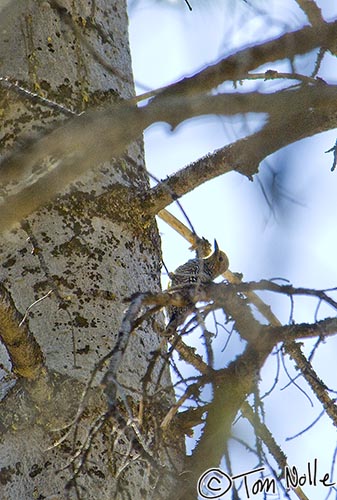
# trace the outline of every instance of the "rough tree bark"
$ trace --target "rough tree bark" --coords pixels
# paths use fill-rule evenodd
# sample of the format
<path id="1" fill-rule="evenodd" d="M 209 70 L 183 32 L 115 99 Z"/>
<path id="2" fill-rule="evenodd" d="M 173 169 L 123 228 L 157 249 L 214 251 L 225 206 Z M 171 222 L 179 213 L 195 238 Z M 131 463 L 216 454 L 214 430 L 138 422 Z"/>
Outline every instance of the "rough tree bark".
<path id="1" fill-rule="evenodd" d="M 0 460 L 0 497 L 9 499 L 66 498 L 112 499 L 126 492 L 130 498 L 165 498 L 171 479 L 159 482 L 161 493 L 152 486 L 158 482 L 158 471 L 151 469 L 143 459 L 129 463 L 120 476 L 116 473 L 128 454 L 128 438 L 117 440 L 113 416 L 101 427 L 85 450 L 76 458 L 76 454 L 99 416 L 106 412 L 106 401 L 99 383 L 100 373 L 87 397 L 85 411 L 74 427 L 66 428 L 74 421 L 84 387 L 95 365 L 112 347 L 122 319 L 126 298 L 139 291 L 160 289 L 160 241 L 154 219 L 145 224 L 134 215 L 131 200 L 124 195 L 128 188 L 147 187 L 142 145 L 139 141 L 131 145 L 122 159 L 108 163 L 82 177 L 47 206 L 42 207 L 1 238 L 1 292 L 0 335 L 2 339 L 2 382 Z M 126 4 L 120 0 L 49 0 L 16 0 L 2 5 L 0 21 L 0 73 L 31 92 L 61 104 L 56 109 L 41 100 L 3 88 L 0 93 L 1 135 L 1 155 L 5 155 L 24 139 L 55 122 L 65 120 L 68 114 L 61 106 L 79 114 L 89 105 L 101 106 L 134 95 L 128 42 Z M 146 370 L 148 354 L 159 346 L 160 341 L 154 329 L 154 322 L 163 320 L 158 315 L 132 337 L 127 349 L 120 378 L 128 387 L 124 394 L 130 411 L 137 417 L 141 380 Z M 143 425 L 148 429 L 158 424 L 161 412 L 160 405 L 151 412 L 151 404 L 145 407 Z M 108 218 L 99 195 L 108 191 L 115 195 L 114 210 L 110 205 Z M 18 333 L 15 327 L 29 306 L 45 296 L 29 310 Z M 46 158 L 45 169 L 58 159 Z M 161 379 L 164 386 L 170 385 L 167 374 Z M 31 175 L 38 175 L 40 165 L 35 165 Z M 33 367 L 28 364 L 33 358 L 37 362 Z M 168 457 L 162 453 L 162 465 Z M 9 317 L 13 328 L 8 328 Z M 54 444 L 63 437 L 61 444 Z"/>

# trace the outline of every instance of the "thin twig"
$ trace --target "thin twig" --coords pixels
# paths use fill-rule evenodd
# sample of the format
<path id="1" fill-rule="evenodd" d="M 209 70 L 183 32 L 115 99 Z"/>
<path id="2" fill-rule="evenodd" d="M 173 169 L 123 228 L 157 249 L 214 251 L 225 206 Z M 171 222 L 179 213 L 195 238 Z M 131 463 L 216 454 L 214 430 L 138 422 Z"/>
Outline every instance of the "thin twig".
<path id="1" fill-rule="evenodd" d="M 28 316 L 29 311 L 39 303 L 44 300 L 49 296 L 50 296 L 53 291 L 54 290 L 49 290 L 45 295 L 35 301 L 30 305 L 28 306 L 22 319 L 19 324 L 19 327 L 21 327 L 26 320 Z"/>

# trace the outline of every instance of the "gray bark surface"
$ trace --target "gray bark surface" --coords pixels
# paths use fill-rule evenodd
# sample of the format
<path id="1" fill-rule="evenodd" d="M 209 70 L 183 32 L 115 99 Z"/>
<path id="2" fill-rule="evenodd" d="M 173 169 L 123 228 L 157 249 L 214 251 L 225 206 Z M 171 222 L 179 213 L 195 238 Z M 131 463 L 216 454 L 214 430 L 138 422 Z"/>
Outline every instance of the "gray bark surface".
<path id="1" fill-rule="evenodd" d="M 51 292 L 48 296 L 31 307 L 26 320 L 33 335 L 42 350 L 48 372 L 46 387 L 42 383 L 34 391 L 26 390 L 28 382 L 11 378 L 12 363 L 5 342 L 1 347 L 2 377 L 0 419 L 2 429 L 0 443 L 0 498 L 12 499 L 73 498 L 108 499 L 121 497 L 123 488 L 132 498 L 157 498 L 147 466 L 141 459 L 128 466 L 118 478 L 117 472 L 128 451 L 128 440 L 116 439 L 114 423 L 110 420 L 96 434 L 83 468 L 74 483 L 68 484 L 81 458 L 71 465 L 75 453 L 84 442 L 96 419 L 106 411 L 106 402 L 99 383 L 104 372 L 99 373 L 87 398 L 86 409 L 75 434 L 73 428 L 60 445 L 54 445 L 67 431 L 75 416 L 84 387 L 97 362 L 112 348 L 126 307 L 125 300 L 135 292 L 160 289 L 160 240 L 154 220 L 144 227 L 133 213 L 128 188 L 147 188 L 142 142 L 131 144 L 123 158 L 106 163 L 81 178 L 51 202 L 2 235 L 0 246 L 1 283 L 22 316 L 32 304 Z M 126 4 L 121 1 L 98 0 L 89 2 L 16 0 L 0 6 L 0 75 L 35 93 L 79 113 L 92 105 L 102 106 L 107 98 L 111 102 L 134 95 L 128 42 Z M 65 114 L 10 88 L 0 88 L 1 134 L 2 155 L 49 125 L 66 119 Z M 128 384 L 129 403 L 136 416 L 142 377 L 146 371 L 150 352 L 159 346 L 160 340 L 150 321 L 131 337 L 123 362 L 120 379 Z M 98 196 L 109 191 L 114 194 L 114 207 L 107 210 Z M 46 168 L 56 159 L 46 158 Z M 167 373 L 162 383 L 169 384 Z"/>

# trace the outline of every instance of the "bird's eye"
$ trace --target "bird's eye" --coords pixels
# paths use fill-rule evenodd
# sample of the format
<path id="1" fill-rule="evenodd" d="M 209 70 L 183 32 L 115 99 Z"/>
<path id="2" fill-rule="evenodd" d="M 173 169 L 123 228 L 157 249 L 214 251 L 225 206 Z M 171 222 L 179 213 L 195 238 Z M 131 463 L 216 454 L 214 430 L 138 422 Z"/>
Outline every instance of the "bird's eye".
<path id="1" fill-rule="evenodd" d="M 221 255 L 219 258 L 220 263 L 222 260 L 223 262 L 223 257 Z"/>

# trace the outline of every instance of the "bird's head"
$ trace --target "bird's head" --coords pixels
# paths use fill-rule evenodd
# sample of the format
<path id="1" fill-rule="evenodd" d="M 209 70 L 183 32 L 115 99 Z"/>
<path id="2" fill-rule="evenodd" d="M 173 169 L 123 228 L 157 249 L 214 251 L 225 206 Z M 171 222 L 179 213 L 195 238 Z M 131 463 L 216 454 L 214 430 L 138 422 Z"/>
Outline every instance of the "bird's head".
<path id="1" fill-rule="evenodd" d="M 225 252 L 221 251 L 216 240 L 214 240 L 214 251 L 212 255 L 207 259 L 212 269 L 213 279 L 224 273 L 228 269 L 229 265 L 229 260 Z"/>

